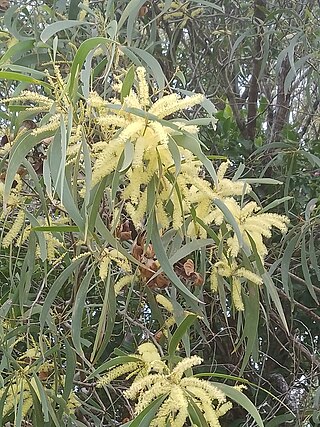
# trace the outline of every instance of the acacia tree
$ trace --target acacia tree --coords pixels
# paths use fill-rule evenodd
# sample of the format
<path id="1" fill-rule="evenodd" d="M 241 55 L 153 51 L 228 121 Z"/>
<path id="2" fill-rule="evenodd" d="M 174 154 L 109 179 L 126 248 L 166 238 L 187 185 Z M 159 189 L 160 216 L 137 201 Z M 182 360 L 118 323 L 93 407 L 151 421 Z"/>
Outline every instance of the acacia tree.
<path id="1" fill-rule="evenodd" d="M 0 64 L 2 102 L 1 179 L 2 315 L 1 338 L 3 388 L 0 403 L 2 425 L 105 425 L 202 426 L 262 424 L 261 416 L 271 426 L 294 420 L 317 425 L 318 413 L 313 407 L 319 363 L 316 352 L 318 314 L 313 310 L 319 291 L 313 278 L 320 278 L 317 256 L 318 215 L 312 182 L 297 172 L 320 162 L 307 138 L 314 138 L 312 113 L 305 118 L 304 143 L 299 145 L 291 134 L 301 132 L 294 121 L 302 111 L 295 106 L 272 132 L 268 120 L 293 104 L 291 94 L 287 106 L 280 102 L 284 88 L 295 84 L 298 92 L 307 80 L 280 70 L 288 60 L 292 70 L 292 42 L 285 57 L 287 28 L 278 8 L 261 3 L 241 4 L 235 13 L 231 5 L 212 5 L 206 2 L 149 4 L 134 0 L 123 4 L 80 3 L 76 1 L 10 6 L 3 16 L 3 54 Z M 267 50 L 261 62 L 262 45 L 270 36 L 285 40 L 282 50 Z M 296 18 L 317 16 L 311 6 L 292 14 Z M 200 36 L 205 22 L 214 28 L 212 40 Z M 275 109 L 264 87 L 280 99 Z M 237 35 L 243 22 L 250 25 L 244 36 Z M 221 59 L 229 58 L 229 66 L 221 65 Z M 238 162 L 248 159 L 248 170 Z M 191 75 L 186 68 L 191 54 Z M 299 100 L 309 106 L 302 92 Z M 252 68 L 246 52 L 253 58 Z M 216 82 L 211 77 L 214 65 Z M 274 62 L 267 61 L 272 52 Z"/>

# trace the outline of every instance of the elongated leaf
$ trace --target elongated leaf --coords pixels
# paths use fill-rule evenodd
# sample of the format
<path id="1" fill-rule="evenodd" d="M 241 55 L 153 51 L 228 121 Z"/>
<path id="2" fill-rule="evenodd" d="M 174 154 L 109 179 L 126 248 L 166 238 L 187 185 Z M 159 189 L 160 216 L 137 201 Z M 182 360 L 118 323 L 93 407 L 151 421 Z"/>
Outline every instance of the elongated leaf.
<path id="1" fill-rule="evenodd" d="M 98 360 L 101 355 L 104 351 L 110 340 L 114 326 L 115 322 L 116 314 L 116 302 L 114 289 L 114 285 L 111 281 L 110 272 L 106 281 L 105 294 L 102 307 L 100 316 L 96 335 L 90 360 L 94 363 L 95 360 Z"/>
<path id="2" fill-rule="evenodd" d="M 44 420 L 44 422 L 49 422 L 49 414 L 47 396 L 43 387 L 37 375 L 33 374 L 32 378 L 31 383 L 39 399 L 41 406 L 43 414 Z"/>
<path id="3" fill-rule="evenodd" d="M 122 46 L 121 49 L 126 56 L 133 58 L 130 54 L 131 52 L 142 60 L 147 67 L 152 73 L 157 82 L 160 90 L 162 90 L 165 86 L 165 77 L 163 73 L 162 69 L 159 63 L 151 54 L 144 50 L 136 47 L 126 47 Z M 135 65 L 140 65 L 139 63 Z"/>
<path id="4" fill-rule="evenodd" d="M 293 238 L 292 237 L 283 254 L 283 255 L 281 263 L 281 277 L 284 290 L 286 293 L 288 297 L 292 297 L 292 290 L 290 286 L 289 275 L 290 267 L 292 259 L 292 256 L 300 239 L 300 235 L 296 234 Z"/>
<path id="5" fill-rule="evenodd" d="M 199 301 L 180 280 L 173 270 L 169 260 L 166 254 L 158 232 L 154 226 L 153 229 L 151 238 L 154 250 L 156 254 L 158 260 L 164 272 L 167 276 L 178 289 L 187 297 L 194 301 L 199 302 Z"/>
<path id="6" fill-rule="evenodd" d="M 77 87 L 77 78 L 90 51 L 102 44 L 103 45 L 108 46 L 113 40 L 102 37 L 97 37 L 95 38 L 91 38 L 83 42 L 80 46 L 73 60 L 70 72 L 70 77 L 68 83 L 69 89 L 69 93 L 72 99 L 76 95 Z"/>
<path id="7" fill-rule="evenodd" d="M 23 135 L 17 139 L 14 145 L 11 150 L 8 165 L 6 176 L 3 198 L 4 198 L 4 205 L 7 202 L 14 179 L 16 174 L 19 167 L 24 161 L 26 156 L 32 148 L 36 146 L 42 139 L 52 136 L 52 132 L 44 132 L 37 135 L 33 135 L 29 133 Z M 1 77 L 1 71 L 0 73 L 0 79 Z"/>
<path id="8" fill-rule="evenodd" d="M 57 278 L 52 285 L 44 301 L 43 305 L 43 309 L 40 315 L 40 327 L 42 330 L 46 321 L 46 318 L 55 299 L 66 281 L 71 278 L 73 273 L 83 260 L 84 259 L 77 259 L 64 270 L 62 272 Z"/>
<path id="9" fill-rule="evenodd" d="M 124 98 L 128 96 L 132 87 L 134 80 L 134 66 L 131 66 L 128 70 L 122 84 L 121 92 L 121 96 L 120 98 L 122 104 L 124 100 Z"/>
<path id="10" fill-rule="evenodd" d="M 189 413 L 190 418 L 194 424 L 194 425 L 204 427 L 208 427 L 208 424 L 202 412 L 197 404 L 193 399 L 189 399 L 188 413 Z"/>
<path id="11" fill-rule="evenodd" d="M 50 38 L 54 35 L 61 31 L 77 26 L 90 25 L 91 23 L 85 21 L 69 20 L 63 20 L 65 21 L 61 21 L 55 22 L 49 25 L 44 29 L 40 35 L 40 39 L 45 43 Z"/>
<path id="12" fill-rule="evenodd" d="M 318 299 L 315 292 L 310 275 L 307 258 L 306 243 L 305 238 L 305 234 L 304 234 L 302 239 L 301 246 L 301 261 L 302 269 L 305 281 L 306 284 L 309 292 L 312 297 L 317 305 L 319 305 Z"/>
<path id="13" fill-rule="evenodd" d="M 291 196 L 287 196 L 279 199 L 277 199 L 273 201 L 266 206 L 262 209 L 261 208 L 260 213 L 266 212 L 272 209 L 286 201 L 287 201 L 293 198 Z"/>
<path id="14" fill-rule="evenodd" d="M 216 199 L 215 198 L 214 202 L 219 209 L 221 210 L 225 217 L 226 221 L 227 222 L 232 226 L 235 233 L 237 237 L 239 243 L 239 247 L 242 248 L 244 247 L 244 244 L 242 235 L 238 225 L 234 217 L 231 212 L 222 200 Z"/>
<path id="15" fill-rule="evenodd" d="M 22 41 L 16 44 L 9 48 L 1 58 L 0 61 L 0 66 L 1 66 L 7 62 L 13 57 L 15 57 L 18 55 L 22 55 L 32 48 L 34 45 L 35 40 L 30 39 L 32 40 L 28 40 Z"/>
<path id="16" fill-rule="evenodd" d="M 264 427 L 264 425 L 260 415 L 253 403 L 251 402 L 245 394 L 231 386 L 225 384 L 219 383 L 215 383 L 211 383 L 223 392 L 223 393 L 242 407 L 250 414 L 255 421 L 259 427 Z"/>
<path id="17" fill-rule="evenodd" d="M 72 332 L 72 340 L 76 349 L 78 353 L 82 356 L 84 355 L 81 344 L 81 338 L 82 322 L 83 312 L 85 307 L 85 303 L 92 276 L 94 271 L 95 266 L 93 266 L 88 272 L 82 281 L 78 290 L 75 300 L 72 316 L 71 330 Z"/>
<path id="18" fill-rule="evenodd" d="M 62 225 L 59 225 L 55 226 L 38 226 L 32 227 L 33 232 L 34 231 L 51 232 L 51 233 L 58 232 L 79 232 L 79 227 L 75 226 Z"/>
<path id="19" fill-rule="evenodd" d="M 155 417 L 157 412 L 163 402 L 166 398 L 168 396 L 164 395 L 166 396 L 161 396 L 156 399 L 147 406 L 133 421 L 127 424 L 123 425 L 123 427 L 125 426 L 130 427 L 150 427 L 151 420 L 152 421 Z"/>
<path id="20" fill-rule="evenodd" d="M 243 298 L 245 305 L 245 323 L 244 327 L 243 334 L 237 346 L 246 339 L 245 352 L 242 363 L 239 375 L 242 376 L 245 370 L 250 359 L 250 356 L 253 355 L 254 349 L 257 345 L 258 336 L 259 314 L 259 290 L 256 284 L 248 284 L 249 291 L 249 295 L 244 294 Z"/>
<path id="21" fill-rule="evenodd" d="M 47 83 L 42 81 L 34 78 L 30 76 L 22 74 L 17 72 L 7 71 L 0 71 L 0 79 L 5 80 L 12 80 L 22 82 L 31 83 L 29 84 L 39 85 L 48 88 L 52 87 Z"/>
<path id="22" fill-rule="evenodd" d="M 187 332 L 190 327 L 195 321 L 197 319 L 197 315 L 190 314 L 186 316 L 186 317 L 181 323 L 173 335 L 169 343 L 168 352 L 170 356 L 173 356 L 176 351 L 177 347 L 179 343 L 183 338 L 183 337 Z"/>

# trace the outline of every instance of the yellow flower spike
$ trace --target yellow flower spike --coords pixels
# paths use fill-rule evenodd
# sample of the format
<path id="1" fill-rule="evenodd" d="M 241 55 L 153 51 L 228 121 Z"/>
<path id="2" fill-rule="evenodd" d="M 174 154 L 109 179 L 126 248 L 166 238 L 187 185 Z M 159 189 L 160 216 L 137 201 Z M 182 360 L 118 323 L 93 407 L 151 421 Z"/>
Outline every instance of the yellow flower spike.
<path id="1" fill-rule="evenodd" d="M 244 306 L 241 293 L 242 289 L 240 280 L 238 278 L 234 277 L 233 276 L 231 289 L 232 299 L 233 303 L 237 311 L 244 311 Z"/>
<path id="2" fill-rule="evenodd" d="M 210 276 L 210 287 L 211 291 L 215 293 L 216 292 L 218 291 L 218 271 L 216 267 L 214 266 L 211 271 Z"/>
<path id="3" fill-rule="evenodd" d="M 179 362 L 173 370 L 171 376 L 172 380 L 175 382 L 179 382 L 181 379 L 185 371 L 193 367 L 194 366 L 199 365 L 201 364 L 203 360 L 198 356 L 191 356 L 191 357 L 183 359 L 183 360 Z"/>
<path id="4" fill-rule="evenodd" d="M 119 294 L 123 288 L 133 282 L 135 277 L 134 275 L 127 275 L 118 280 L 117 281 L 114 286 L 115 296 L 119 295 Z"/>
<path id="5" fill-rule="evenodd" d="M 128 363 L 118 366 L 112 369 L 106 374 L 97 381 L 97 387 L 100 388 L 109 384 L 115 379 L 121 377 L 121 376 L 137 370 L 140 366 L 139 362 L 128 362 Z"/>
<path id="6" fill-rule="evenodd" d="M 169 425 L 172 427 L 183 427 L 189 417 L 188 411 L 190 400 L 194 403 L 203 414 L 209 426 L 214 427 L 220 427 L 219 417 L 223 415 L 230 409 L 232 405 L 226 401 L 226 395 L 215 386 L 206 380 L 201 380 L 192 376 L 183 378 L 185 371 L 201 363 L 202 359 L 198 356 L 192 356 L 182 360 L 170 371 L 166 363 L 162 361 L 155 345 L 151 343 L 143 343 L 138 348 L 138 354 L 136 357 L 141 358 L 141 363 L 144 363 L 147 369 L 139 367 L 136 370 L 131 366 L 122 371 L 119 367 L 111 369 L 106 375 L 107 381 L 103 378 L 98 382 L 104 384 L 130 370 L 133 373 L 126 377 L 136 376 L 129 388 L 123 393 L 127 399 L 138 400 L 134 412 L 135 416 L 139 414 L 151 403 L 159 397 L 164 397 L 163 402 L 150 424 L 150 427 L 165 427 Z M 130 362 L 123 365 L 124 367 L 133 363 Z"/>
<path id="7" fill-rule="evenodd" d="M 2 241 L 2 247 L 4 248 L 8 248 L 12 243 L 14 239 L 16 239 L 19 234 L 19 233 L 23 226 L 25 219 L 25 215 L 24 211 L 20 210 L 11 228 L 7 234 L 5 236 Z"/>
<path id="8" fill-rule="evenodd" d="M 149 96 L 149 89 L 148 84 L 146 78 L 146 71 L 144 67 L 139 67 L 136 69 L 136 73 L 138 81 L 138 87 L 139 99 L 141 106 L 145 107 L 150 105 Z"/>
<path id="9" fill-rule="evenodd" d="M 169 313 L 173 313 L 173 306 L 169 299 L 164 296 L 160 294 L 157 294 L 155 298 L 156 298 L 157 303 L 163 306 Z"/>

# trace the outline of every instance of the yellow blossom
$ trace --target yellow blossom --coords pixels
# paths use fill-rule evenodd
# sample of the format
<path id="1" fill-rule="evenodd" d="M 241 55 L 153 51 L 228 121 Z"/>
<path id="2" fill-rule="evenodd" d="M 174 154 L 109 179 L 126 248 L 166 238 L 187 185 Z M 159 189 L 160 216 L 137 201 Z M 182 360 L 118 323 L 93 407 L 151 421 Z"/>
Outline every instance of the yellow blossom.
<path id="1" fill-rule="evenodd" d="M 13 224 L 12 224 L 11 228 L 5 236 L 2 241 L 2 246 L 5 248 L 9 247 L 10 245 L 13 241 L 19 234 L 19 233 L 23 226 L 25 219 L 25 215 L 24 211 L 20 210 Z"/>

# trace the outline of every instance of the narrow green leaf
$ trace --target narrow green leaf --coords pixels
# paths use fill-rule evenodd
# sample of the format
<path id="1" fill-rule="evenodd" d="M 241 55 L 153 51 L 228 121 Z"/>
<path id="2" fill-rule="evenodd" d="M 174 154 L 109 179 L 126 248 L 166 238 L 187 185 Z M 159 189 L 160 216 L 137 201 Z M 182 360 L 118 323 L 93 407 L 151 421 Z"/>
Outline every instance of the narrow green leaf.
<path id="1" fill-rule="evenodd" d="M 303 236 L 301 244 L 301 262 L 303 274 L 305 281 L 306 284 L 309 292 L 312 297 L 317 305 L 319 305 L 319 302 L 314 289 L 313 286 L 309 270 L 307 258 L 306 243 L 305 238 L 305 234 L 303 234 Z"/>
<path id="2" fill-rule="evenodd" d="M 191 420 L 194 425 L 198 427 L 209 427 L 207 422 L 202 412 L 196 402 L 191 398 L 187 401 L 189 402 L 188 411 Z"/>
<path id="3" fill-rule="evenodd" d="M 161 267 L 166 275 L 179 290 L 187 297 L 194 301 L 199 302 L 199 301 L 186 287 L 181 281 L 178 277 L 173 270 L 169 260 L 165 252 L 158 230 L 153 226 L 151 234 L 151 238 L 154 250 Z M 156 224 L 156 219 L 155 222 Z"/>
<path id="4" fill-rule="evenodd" d="M 165 399 L 166 399 L 167 395 L 164 395 L 159 397 L 150 403 L 134 420 L 127 424 L 125 424 L 121 427 L 127 426 L 128 427 L 150 427 L 151 422 L 155 417 L 158 410 Z"/>
<path id="5" fill-rule="evenodd" d="M 34 147 L 43 139 L 53 135 L 51 131 L 49 132 L 44 132 L 40 134 L 34 135 L 29 133 L 21 135 L 16 141 L 11 150 L 8 165 L 6 176 L 3 198 L 4 200 L 4 204 L 6 204 L 9 196 L 12 185 L 16 174 L 19 167 L 24 161 L 26 156 L 30 151 Z M 1 71 L 0 73 L 0 79 L 1 77 Z"/>
<path id="6" fill-rule="evenodd" d="M 38 85 L 42 86 L 46 88 L 51 88 L 51 86 L 47 83 L 29 76 L 17 72 L 7 71 L 0 71 L 0 79 L 5 80 L 11 80 L 29 83 L 31 84 Z"/>
<path id="7" fill-rule="evenodd" d="M 218 199 L 214 199 L 214 202 L 219 209 L 221 210 L 225 217 L 226 221 L 227 222 L 232 226 L 235 233 L 237 237 L 239 243 L 239 247 L 242 248 L 244 247 L 244 244 L 242 235 L 238 225 L 234 217 L 231 212 L 222 200 Z"/>
<path id="8" fill-rule="evenodd" d="M 264 427 L 264 425 L 260 415 L 253 403 L 251 402 L 245 394 L 231 386 L 225 384 L 212 382 L 212 384 L 222 391 L 228 397 L 234 401 L 246 410 L 250 414 L 257 424 L 258 427 Z"/>
<path id="9" fill-rule="evenodd" d="M 97 47 L 102 44 L 107 46 L 111 43 L 113 43 L 112 39 L 108 39 L 103 37 L 97 37 L 95 38 L 91 38 L 83 42 L 80 46 L 74 58 L 70 71 L 70 77 L 68 83 L 69 89 L 69 93 L 72 98 L 76 95 L 77 89 L 77 78 L 82 68 L 87 56 L 89 52 Z"/>
<path id="10" fill-rule="evenodd" d="M 266 212 L 272 209 L 286 201 L 287 201 L 293 198 L 290 196 L 286 196 L 279 199 L 277 199 L 273 201 L 266 206 L 258 212 L 262 213 L 265 212 Z"/>
<path id="11" fill-rule="evenodd" d="M 165 77 L 163 73 L 162 69 L 158 61 L 151 54 L 144 50 L 136 47 L 126 47 L 122 46 L 121 49 L 125 55 L 127 55 L 130 59 L 130 54 L 131 52 L 142 60 L 152 73 L 157 82 L 158 85 L 160 90 L 164 89 L 165 85 Z M 135 65 L 139 65 L 141 64 L 137 64 Z"/>
<path id="12" fill-rule="evenodd" d="M 44 422 L 49 422 L 49 414 L 47 396 L 43 387 L 40 380 L 36 374 L 35 373 L 31 376 L 34 381 L 33 383 L 32 381 L 32 386 L 37 388 L 38 393 L 36 394 L 39 394 L 39 399 L 41 406 L 44 418 Z"/>
<path id="13" fill-rule="evenodd" d="M 293 254 L 296 249 L 297 244 L 300 242 L 300 236 L 301 235 L 297 234 L 290 240 L 285 250 L 284 251 L 283 256 L 281 262 L 281 281 L 285 292 L 288 297 L 292 297 L 292 289 L 289 285 L 290 283 L 289 278 L 290 264 L 291 266 L 292 256 Z"/>
<path id="14" fill-rule="evenodd" d="M 53 23 L 49 25 L 42 31 L 40 35 L 40 39 L 46 44 L 47 40 L 57 33 L 64 30 L 77 26 L 89 25 L 93 25 L 93 24 L 86 21 L 69 20 L 65 20 L 63 21 L 59 20 L 59 21 Z"/>
<path id="15" fill-rule="evenodd" d="M 93 265 L 84 278 L 81 283 L 76 296 L 72 314 L 71 332 L 72 338 L 73 343 L 79 355 L 83 356 L 84 355 L 81 344 L 81 336 L 82 324 L 83 312 L 85 307 L 85 303 L 92 276 L 96 265 Z"/>
<path id="16" fill-rule="evenodd" d="M 238 182 L 245 182 L 249 184 L 260 184 L 279 185 L 283 185 L 283 182 L 280 181 L 275 179 L 269 178 L 243 178 L 238 180 L 240 181 Z"/>
<path id="17" fill-rule="evenodd" d="M 76 355 L 73 349 L 70 345 L 67 339 L 62 340 L 64 343 L 66 354 L 65 353 L 66 359 L 66 375 L 64 381 L 63 392 L 62 397 L 66 403 L 68 399 L 70 394 L 74 387 L 74 377 L 76 366 Z"/>
<path id="18" fill-rule="evenodd" d="M 12 57 L 16 57 L 18 55 L 22 55 L 28 51 L 29 50 L 33 48 L 35 40 L 31 39 L 31 40 L 20 41 L 20 42 L 15 44 L 8 49 L 3 55 L 0 60 L 0 66 L 1 66 L 7 62 L 9 62 Z"/>
<path id="19" fill-rule="evenodd" d="M 193 314 L 188 314 L 178 327 L 174 334 L 173 335 L 169 343 L 168 350 L 169 355 L 172 357 L 175 353 L 178 345 L 190 327 L 195 321 L 197 318 L 197 316 Z"/>
<path id="20" fill-rule="evenodd" d="M 295 414 L 286 413 L 275 417 L 264 426 L 267 427 L 277 427 L 288 424 L 287 423 L 287 422 L 291 424 L 296 418 Z"/>
<path id="21" fill-rule="evenodd" d="M 43 329 L 47 316 L 54 301 L 62 287 L 67 280 L 72 278 L 73 273 L 83 261 L 83 259 L 78 259 L 74 261 L 70 265 L 63 270 L 54 282 L 51 287 L 44 301 L 43 305 L 43 309 L 40 315 L 40 328 Z M 72 284 L 72 279 L 71 282 Z"/>
<path id="22" fill-rule="evenodd" d="M 124 100 L 124 98 L 128 96 L 132 87 L 134 80 L 134 66 L 132 65 L 128 70 L 122 84 L 121 93 L 120 98 L 122 104 Z"/>
<path id="23" fill-rule="evenodd" d="M 90 361 L 94 364 L 94 361 L 99 359 L 105 348 L 109 342 L 114 327 L 116 314 L 116 302 L 114 289 L 114 285 L 111 281 L 111 276 L 110 271 L 106 280 L 105 293 L 100 315 L 95 339 L 92 352 L 90 357 Z"/>
<path id="24" fill-rule="evenodd" d="M 44 232 L 48 231 L 53 233 L 56 232 L 79 232 L 79 228 L 78 226 L 74 226 L 62 225 L 60 226 L 38 226 L 32 227 L 32 230 L 35 231 Z"/>

